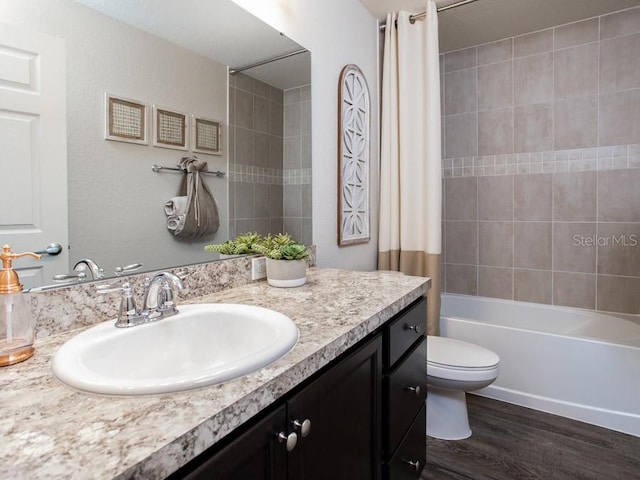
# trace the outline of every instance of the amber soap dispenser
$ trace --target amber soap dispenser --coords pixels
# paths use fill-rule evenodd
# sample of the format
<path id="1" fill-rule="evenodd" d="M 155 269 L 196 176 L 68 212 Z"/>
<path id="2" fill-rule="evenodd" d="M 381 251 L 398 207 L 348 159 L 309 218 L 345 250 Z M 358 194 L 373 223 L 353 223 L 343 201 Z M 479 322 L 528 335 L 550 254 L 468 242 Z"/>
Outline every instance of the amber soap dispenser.
<path id="1" fill-rule="evenodd" d="M 0 271 L 0 366 L 11 365 L 25 360 L 32 356 L 35 350 L 34 345 L 34 321 L 22 294 L 23 286 L 20 282 L 17 273 L 12 267 L 13 260 L 25 256 L 32 256 L 39 259 L 40 255 L 30 252 L 26 252 L 18 254 L 12 253 L 10 245 L 3 245 L 0 257 L 4 268 Z"/>

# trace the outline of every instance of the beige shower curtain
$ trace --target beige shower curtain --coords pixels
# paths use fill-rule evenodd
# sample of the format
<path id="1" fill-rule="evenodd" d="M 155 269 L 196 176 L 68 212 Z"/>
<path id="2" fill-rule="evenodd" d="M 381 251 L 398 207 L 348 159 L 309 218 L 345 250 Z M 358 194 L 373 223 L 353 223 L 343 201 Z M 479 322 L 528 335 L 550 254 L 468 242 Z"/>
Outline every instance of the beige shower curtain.
<path id="1" fill-rule="evenodd" d="M 435 335 L 439 333 L 440 302 L 442 181 L 441 176 L 440 90 L 438 31 L 436 6 L 433 0 L 427 0 L 426 5 L 426 17 L 411 24 L 409 12 L 389 13 L 386 22 L 383 68 L 381 136 L 380 217 L 378 266 L 379 270 L 397 270 L 407 274 L 432 277 L 432 285 L 428 295 L 427 333 Z"/>

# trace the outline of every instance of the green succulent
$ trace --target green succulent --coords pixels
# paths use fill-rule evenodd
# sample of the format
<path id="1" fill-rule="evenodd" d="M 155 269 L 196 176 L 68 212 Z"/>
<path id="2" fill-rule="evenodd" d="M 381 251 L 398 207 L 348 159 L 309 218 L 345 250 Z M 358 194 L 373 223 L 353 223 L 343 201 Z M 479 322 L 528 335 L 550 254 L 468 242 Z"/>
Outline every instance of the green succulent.
<path id="1" fill-rule="evenodd" d="M 289 234 L 282 234 L 282 233 L 275 236 L 269 235 L 263 239 L 260 243 L 254 245 L 254 251 L 274 260 L 284 259 L 289 260 L 294 260 L 306 258 L 309 254 L 309 252 L 306 246 L 293 240 Z"/>
<path id="2" fill-rule="evenodd" d="M 254 245 L 262 241 L 262 237 L 258 233 L 248 232 L 237 236 L 234 240 L 230 240 L 226 241 L 221 244 L 212 244 L 204 247 L 204 251 L 212 251 L 227 255 L 234 255 L 253 254 L 257 252 L 253 249 Z"/>

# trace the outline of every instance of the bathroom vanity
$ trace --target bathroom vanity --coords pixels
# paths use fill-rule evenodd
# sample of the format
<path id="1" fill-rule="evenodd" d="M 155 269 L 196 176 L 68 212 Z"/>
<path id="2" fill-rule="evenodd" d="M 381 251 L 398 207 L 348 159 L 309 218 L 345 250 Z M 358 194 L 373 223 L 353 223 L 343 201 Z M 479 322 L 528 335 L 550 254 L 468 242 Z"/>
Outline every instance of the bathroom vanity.
<path id="1" fill-rule="evenodd" d="M 0 406 L 3 412 L 0 433 L 5 440 L 0 448 L 0 478 L 143 478 L 148 479 L 173 478 L 274 478 L 278 479 L 353 478 L 418 478 L 426 456 L 424 408 L 426 389 L 426 347 L 423 334 L 426 316 L 425 295 L 430 280 L 389 272 L 358 272 L 310 268 L 307 285 L 293 289 L 280 289 L 258 282 L 200 297 L 187 303 L 242 303 L 272 308 L 292 318 L 300 332 L 299 342 L 286 356 L 259 371 L 220 385 L 170 394 L 122 397 L 102 396 L 76 391 L 58 382 L 51 374 L 51 357 L 63 343 L 77 334 L 78 330 L 56 335 L 36 344 L 36 355 L 27 362 L 0 370 Z"/>

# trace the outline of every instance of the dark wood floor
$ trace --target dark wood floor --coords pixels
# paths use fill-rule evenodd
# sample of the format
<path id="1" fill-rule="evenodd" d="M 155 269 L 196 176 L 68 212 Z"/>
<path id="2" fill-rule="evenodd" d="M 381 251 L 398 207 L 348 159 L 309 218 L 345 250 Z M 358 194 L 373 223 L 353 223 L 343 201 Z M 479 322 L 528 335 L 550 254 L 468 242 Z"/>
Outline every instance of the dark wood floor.
<path id="1" fill-rule="evenodd" d="M 458 441 L 444 441 L 427 437 L 427 465 L 421 476 L 421 480 L 510 480 L 533 479 L 556 480 L 640 480 L 640 438 L 533 410 L 473 395 L 467 395 L 470 423 L 473 434 L 469 439 Z"/>

